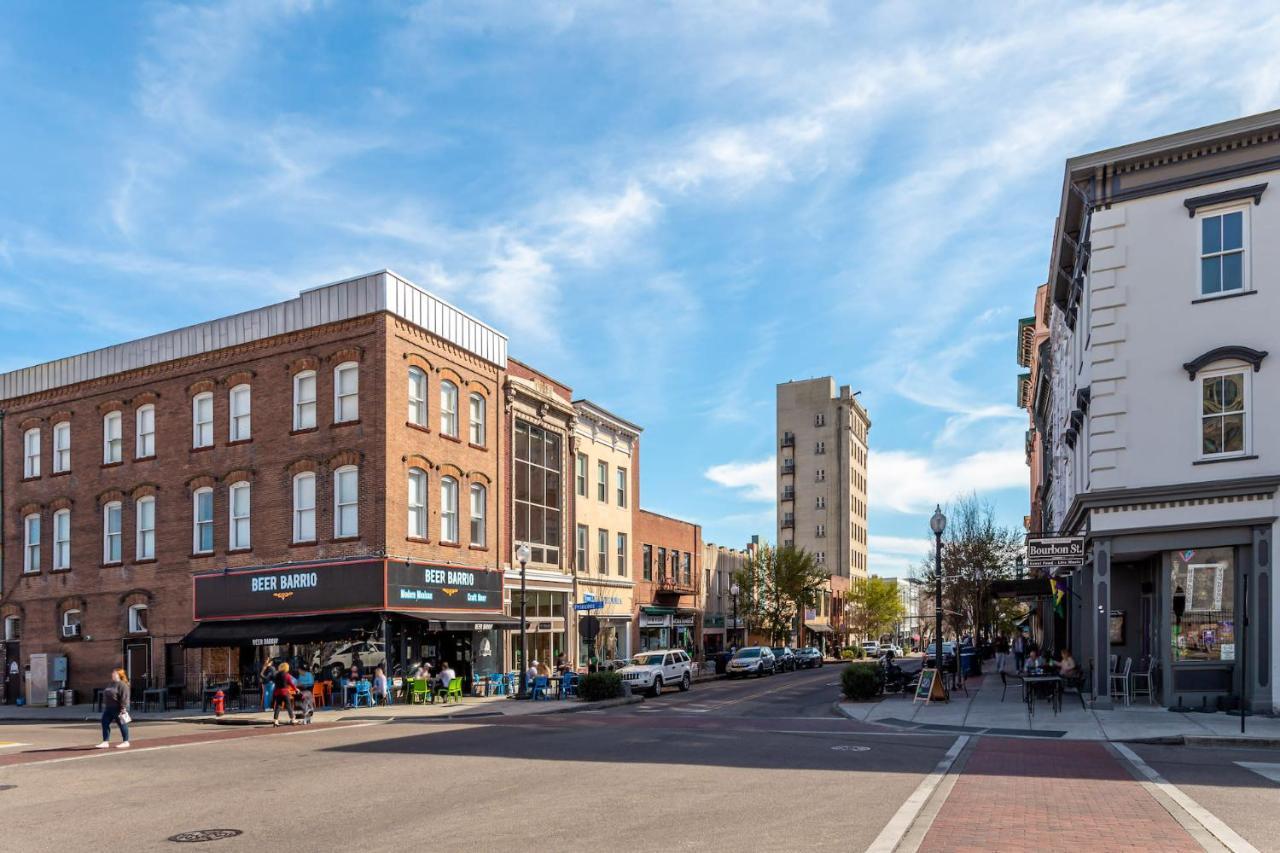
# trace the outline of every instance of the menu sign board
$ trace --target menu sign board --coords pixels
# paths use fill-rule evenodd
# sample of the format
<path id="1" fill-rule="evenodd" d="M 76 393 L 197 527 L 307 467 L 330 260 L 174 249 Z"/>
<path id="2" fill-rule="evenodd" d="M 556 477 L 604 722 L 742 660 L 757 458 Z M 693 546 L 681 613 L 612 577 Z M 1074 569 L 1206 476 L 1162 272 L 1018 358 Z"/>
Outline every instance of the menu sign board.
<path id="1" fill-rule="evenodd" d="M 403 562 L 389 562 L 387 566 L 387 607 L 391 609 L 421 609 L 501 611 L 502 605 L 502 572 L 472 568 L 432 565 Z"/>
<path id="2" fill-rule="evenodd" d="M 267 569 L 256 569 L 193 576 L 193 607 L 196 620 L 368 610 L 382 608 L 385 589 L 382 560 L 305 564 Z"/>
<path id="3" fill-rule="evenodd" d="M 1027 564 L 1029 568 L 1073 567 L 1083 566 L 1085 562 L 1084 537 L 1064 537 L 1060 536 L 1034 537 L 1028 536 L 1027 541 Z"/>

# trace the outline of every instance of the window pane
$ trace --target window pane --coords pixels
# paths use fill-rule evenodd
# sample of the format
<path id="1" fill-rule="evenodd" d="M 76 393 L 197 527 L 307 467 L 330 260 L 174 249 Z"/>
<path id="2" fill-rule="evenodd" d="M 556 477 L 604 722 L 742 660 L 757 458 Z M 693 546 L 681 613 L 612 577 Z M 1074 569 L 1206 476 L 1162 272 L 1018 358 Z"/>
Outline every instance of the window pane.
<path id="1" fill-rule="evenodd" d="M 1230 548 L 1196 549 L 1172 552 L 1171 584 L 1173 588 L 1171 644 L 1173 660 L 1236 660 L 1234 629 L 1234 549 Z"/>
<path id="2" fill-rule="evenodd" d="M 546 504 L 546 491 L 545 487 L 546 479 L 546 473 L 543 469 L 537 468 L 530 468 L 530 499 L 533 503 Z"/>
<path id="3" fill-rule="evenodd" d="M 560 513 L 553 509 L 545 509 L 546 532 L 544 542 L 547 546 L 554 546 L 558 547 L 560 543 Z"/>
<path id="4" fill-rule="evenodd" d="M 529 441 L 528 458 L 533 464 L 542 465 L 544 461 L 543 440 L 543 433 L 539 430 L 531 431 Z"/>
<path id="5" fill-rule="evenodd" d="M 1203 379 L 1203 403 L 1202 410 L 1204 414 L 1213 414 L 1222 412 L 1223 383 L 1221 378 L 1217 377 Z"/>
<path id="6" fill-rule="evenodd" d="M 1202 254 L 1216 253 L 1222 250 L 1221 235 L 1221 217 L 1214 216 L 1202 218 Z"/>
<path id="7" fill-rule="evenodd" d="M 1204 418 L 1202 433 L 1202 452 L 1207 455 L 1222 452 L 1221 423 L 1222 418 L 1216 417 Z"/>
<path id="8" fill-rule="evenodd" d="M 544 464 L 548 467 L 556 471 L 560 471 L 560 463 L 559 459 L 560 451 L 560 441 L 559 436 L 549 433 L 545 437 L 546 456 Z"/>
<path id="9" fill-rule="evenodd" d="M 533 542 L 545 544 L 545 540 L 542 537 L 545 526 L 545 510 L 539 506 L 531 506 L 529 514 L 529 536 Z"/>
<path id="10" fill-rule="evenodd" d="M 1241 289 L 1243 285 L 1243 273 L 1242 269 L 1243 253 L 1236 252 L 1221 256 L 1221 286 L 1223 291 L 1236 290 Z"/>
<path id="11" fill-rule="evenodd" d="M 1222 217 L 1222 250 L 1226 251 L 1243 248 L 1242 235 L 1243 213 L 1239 211 L 1227 214 Z"/>
<path id="12" fill-rule="evenodd" d="M 1222 388 L 1222 410 L 1229 412 L 1244 411 L 1244 374 L 1231 374 L 1221 378 Z"/>
<path id="13" fill-rule="evenodd" d="M 515 448 L 515 458 L 521 460 L 527 460 L 529 457 L 529 443 L 528 426 L 518 421 L 516 425 Z"/>
<path id="14" fill-rule="evenodd" d="M 515 508 L 515 538 L 517 542 L 527 542 L 529 538 L 528 532 L 529 528 L 529 508 L 527 504 L 522 503 L 518 503 Z"/>
<path id="15" fill-rule="evenodd" d="M 528 501 L 530 497 L 530 488 L 529 483 L 531 467 L 527 462 L 517 462 L 514 473 L 515 483 L 515 495 L 517 500 L 522 501 Z M 541 471 L 537 473 L 541 478 Z"/>
<path id="16" fill-rule="evenodd" d="M 1244 415 L 1227 415 L 1222 420 L 1223 427 L 1222 452 L 1231 453 L 1236 453 L 1244 451 Z"/>
<path id="17" fill-rule="evenodd" d="M 1202 293 L 1211 294 L 1220 292 L 1222 288 L 1220 257 L 1202 258 Z"/>

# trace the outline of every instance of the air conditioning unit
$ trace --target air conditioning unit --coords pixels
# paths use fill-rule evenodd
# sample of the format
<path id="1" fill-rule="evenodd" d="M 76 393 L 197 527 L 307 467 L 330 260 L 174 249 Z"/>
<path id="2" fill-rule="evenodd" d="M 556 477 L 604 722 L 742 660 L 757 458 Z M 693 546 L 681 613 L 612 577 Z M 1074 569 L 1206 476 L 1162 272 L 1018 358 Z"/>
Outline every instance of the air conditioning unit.
<path id="1" fill-rule="evenodd" d="M 81 632 L 81 625 L 79 624 L 62 625 L 62 636 L 65 638 L 72 638 L 80 636 Z"/>

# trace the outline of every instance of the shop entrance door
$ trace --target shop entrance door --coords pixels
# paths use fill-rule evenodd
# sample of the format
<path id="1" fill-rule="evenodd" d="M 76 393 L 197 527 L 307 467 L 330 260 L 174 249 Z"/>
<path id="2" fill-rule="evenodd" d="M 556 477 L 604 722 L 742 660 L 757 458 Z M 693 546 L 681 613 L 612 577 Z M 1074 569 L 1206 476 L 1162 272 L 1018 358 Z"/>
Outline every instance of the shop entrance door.
<path id="1" fill-rule="evenodd" d="M 131 697 L 134 701 L 140 701 L 144 691 L 148 685 L 151 672 L 151 644 L 149 639 L 138 640 L 130 639 L 124 641 L 124 666 L 130 683 Z"/>
<path id="2" fill-rule="evenodd" d="M 17 698 L 23 695 L 22 672 L 20 652 L 20 643 L 16 641 L 5 642 L 5 654 L 3 663 L 5 676 L 5 683 L 4 700 L 5 704 L 14 704 Z"/>
<path id="3" fill-rule="evenodd" d="M 470 633 L 458 632 L 444 632 L 441 636 L 440 646 L 441 652 L 441 659 L 449 662 L 458 677 L 463 679 L 463 691 L 470 696 L 473 667 L 472 638 Z"/>

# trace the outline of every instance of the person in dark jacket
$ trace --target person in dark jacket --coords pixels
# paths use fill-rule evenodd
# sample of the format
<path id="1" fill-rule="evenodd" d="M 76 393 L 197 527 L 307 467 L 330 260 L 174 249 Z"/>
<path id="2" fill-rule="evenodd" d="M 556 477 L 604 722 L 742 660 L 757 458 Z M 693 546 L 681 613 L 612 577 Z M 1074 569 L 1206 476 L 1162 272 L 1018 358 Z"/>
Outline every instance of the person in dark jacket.
<path id="1" fill-rule="evenodd" d="M 130 744 L 128 724 L 128 712 L 130 696 L 130 687 L 126 672 L 122 669 L 113 669 L 111 684 L 104 689 L 103 698 L 103 710 L 101 718 L 102 740 L 96 748 L 105 749 L 110 747 L 110 728 L 113 721 L 117 724 L 122 736 L 122 741 L 116 748 L 128 748 Z"/>
<path id="2" fill-rule="evenodd" d="M 279 714 L 282 707 L 287 708 L 290 726 L 295 724 L 294 696 L 298 684 L 289 672 L 290 668 L 288 663 L 281 663 L 274 676 L 273 704 L 273 726 L 279 726 Z"/>

